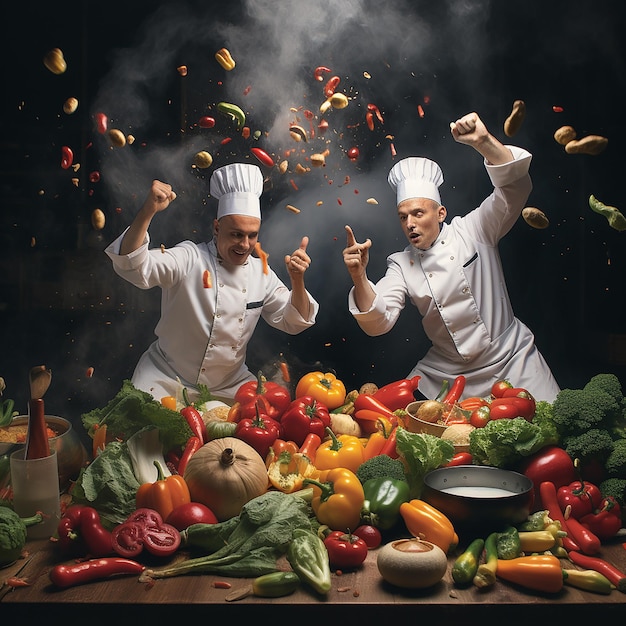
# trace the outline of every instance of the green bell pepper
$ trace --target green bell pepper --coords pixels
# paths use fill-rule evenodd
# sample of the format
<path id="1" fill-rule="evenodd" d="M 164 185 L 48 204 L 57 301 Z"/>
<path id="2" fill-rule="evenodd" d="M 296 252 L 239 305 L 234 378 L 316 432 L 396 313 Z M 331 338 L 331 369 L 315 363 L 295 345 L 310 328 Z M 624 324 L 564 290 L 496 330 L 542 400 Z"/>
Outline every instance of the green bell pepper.
<path id="1" fill-rule="evenodd" d="M 391 529 L 400 520 L 400 507 L 402 503 L 410 501 L 410 487 L 406 481 L 385 477 L 367 479 L 363 486 L 365 498 L 361 513 L 361 520 L 365 523 L 383 530 Z"/>

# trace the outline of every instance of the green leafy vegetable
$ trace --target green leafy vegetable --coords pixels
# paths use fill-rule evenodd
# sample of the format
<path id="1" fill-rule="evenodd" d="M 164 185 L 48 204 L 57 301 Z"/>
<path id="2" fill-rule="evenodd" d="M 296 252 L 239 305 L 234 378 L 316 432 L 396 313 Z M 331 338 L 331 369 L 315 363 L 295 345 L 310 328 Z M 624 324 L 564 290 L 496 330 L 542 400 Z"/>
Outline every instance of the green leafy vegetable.
<path id="1" fill-rule="evenodd" d="M 151 395 L 134 387 L 130 380 L 125 380 L 120 390 L 116 395 L 104 408 L 96 409 L 82 415 L 82 423 L 92 437 L 96 426 L 107 425 L 107 433 L 109 438 L 125 440 L 146 426 L 156 426 L 159 430 L 161 441 L 165 452 L 178 447 L 184 448 L 189 437 L 193 434 L 185 419 L 179 412 L 166 408 Z"/>
<path id="2" fill-rule="evenodd" d="M 428 472 L 448 463 L 452 458 L 455 452 L 453 444 L 436 436 L 424 433 L 413 433 L 399 426 L 396 435 L 396 447 L 399 454 L 405 461 L 407 470 L 405 475 L 410 488 L 410 498 L 420 498 L 423 487 L 423 479 Z"/>
<path id="3" fill-rule="evenodd" d="M 202 550 L 205 555 L 179 562 L 161 569 L 149 569 L 143 573 L 141 579 L 146 580 L 169 577 L 193 573 L 219 573 L 224 576 L 241 577 L 255 577 L 277 570 L 277 559 L 287 551 L 297 529 L 313 530 L 316 525 L 312 511 L 308 503 L 298 496 L 277 491 L 269 491 L 245 503 L 239 516 L 216 524 L 195 524 L 180 533 L 183 545 L 195 551 Z"/>

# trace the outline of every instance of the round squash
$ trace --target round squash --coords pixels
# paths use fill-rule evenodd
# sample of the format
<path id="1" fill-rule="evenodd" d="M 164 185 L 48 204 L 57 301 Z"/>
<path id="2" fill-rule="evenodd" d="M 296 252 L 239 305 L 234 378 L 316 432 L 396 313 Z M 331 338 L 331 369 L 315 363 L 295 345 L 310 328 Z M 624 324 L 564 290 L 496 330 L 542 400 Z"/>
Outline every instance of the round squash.
<path id="1" fill-rule="evenodd" d="M 224 521 L 240 514 L 243 505 L 267 491 L 268 485 L 267 471 L 264 460 L 250 445 L 235 437 L 224 437 L 209 441 L 193 454 L 188 463 L 184 473 L 184 478 L 188 485 L 192 501 L 199 502 L 210 508 L 215 514 L 219 521 Z"/>
<path id="2" fill-rule="evenodd" d="M 389 583 L 396 586 L 406 588 L 425 588 L 433 586 L 441 580 L 447 571 L 447 557 L 441 548 L 430 542 L 415 538 L 393 541 L 386 544 L 380 548 L 377 558 L 377 566 L 382 577 Z"/>

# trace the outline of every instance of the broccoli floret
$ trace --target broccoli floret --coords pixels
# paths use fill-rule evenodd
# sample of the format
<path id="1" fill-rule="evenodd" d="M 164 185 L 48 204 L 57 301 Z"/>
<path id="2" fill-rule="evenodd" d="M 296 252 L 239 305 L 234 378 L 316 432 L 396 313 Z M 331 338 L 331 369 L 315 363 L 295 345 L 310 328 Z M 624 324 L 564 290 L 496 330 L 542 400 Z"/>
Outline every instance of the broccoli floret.
<path id="1" fill-rule="evenodd" d="M 593 459 L 597 459 L 603 466 L 612 451 L 614 446 L 614 442 L 609 432 L 597 428 L 593 428 L 580 434 L 568 436 L 563 438 L 563 446 L 572 459 L 579 459 L 583 465 Z"/>
<path id="2" fill-rule="evenodd" d="M 620 406 L 623 403 L 624 399 L 621 382 L 615 374 L 609 373 L 600 373 L 591 378 L 584 388 L 586 390 L 593 390 L 597 389 L 609 394 Z"/>
<path id="3" fill-rule="evenodd" d="M 626 476 L 626 439 L 619 439 L 614 441 L 613 448 L 605 462 L 605 468 L 609 476 L 614 477 Z"/>
<path id="4" fill-rule="evenodd" d="M 603 497 L 613 497 L 618 503 L 623 511 L 626 504 L 626 479 L 622 478 L 611 477 L 601 482 L 598 486 Z"/>
<path id="5" fill-rule="evenodd" d="M 578 435 L 595 428 L 608 428 L 622 417 L 622 408 L 615 398 L 595 385 L 592 385 L 583 389 L 563 389 L 558 393 L 552 406 L 553 419 L 561 436 Z"/>
<path id="6" fill-rule="evenodd" d="M 356 475 L 363 485 L 367 480 L 374 478 L 385 477 L 407 481 L 406 479 L 403 462 L 398 459 L 394 459 L 385 454 L 381 454 L 373 457 L 363 462 L 357 469 Z"/>

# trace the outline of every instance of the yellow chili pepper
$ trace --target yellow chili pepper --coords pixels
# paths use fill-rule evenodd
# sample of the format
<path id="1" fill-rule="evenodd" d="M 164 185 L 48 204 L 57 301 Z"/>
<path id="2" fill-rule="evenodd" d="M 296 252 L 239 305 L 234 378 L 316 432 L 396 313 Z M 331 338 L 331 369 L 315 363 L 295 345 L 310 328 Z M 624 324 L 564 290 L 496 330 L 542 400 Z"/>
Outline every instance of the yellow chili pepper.
<path id="1" fill-rule="evenodd" d="M 452 523 L 446 515 L 426 502 L 418 499 L 414 499 L 400 505 L 400 513 L 409 532 L 415 537 L 424 539 L 438 546 L 446 553 L 458 545 L 458 537 Z"/>
<path id="2" fill-rule="evenodd" d="M 341 467 L 320 472 L 318 480 L 305 478 L 303 482 L 304 486 L 311 485 L 313 489 L 313 498 L 310 504 L 319 522 L 326 525 L 333 530 L 351 531 L 357 528 L 360 522 L 360 515 L 365 499 L 363 487 L 355 473 L 348 469 Z"/>
<path id="3" fill-rule="evenodd" d="M 190 502 L 191 498 L 188 486 L 183 477 L 177 474 L 165 477 L 160 463 L 156 460 L 154 463 L 158 471 L 156 483 L 145 483 L 140 486 L 136 494 L 136 504 L 137 508 L 149 508 L 157 511 L 161 516 L 165 520 L 174 508 Z"/>
<path id="4" fill-rule="evenodd" d="M 218 62 L 224 70 L 231 71 L 235 66 L 235 62 L 230 53 L 228 49 L 222 48 L 215 53 L 215 57 Z"/>
<path id="5" fill-rule="evenodd" d="M 364 462 L 364 447 L 360 439 L 356 436 L 344 434 L 337 437 L 330 428 L 326 428 L 326 432 L 330 435 L 330 439 L 322 443 L 318 448 L 316 453 L 315 464 L 318 470 L 327 470 L 335 468 L 346 468 L 355 473 L 360 465 Z"/>

